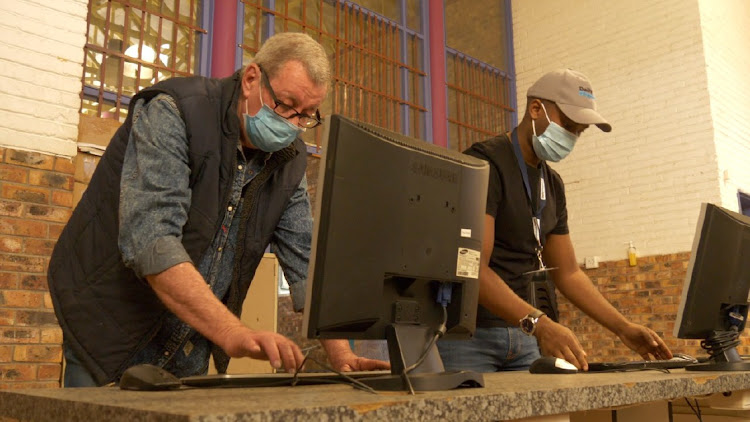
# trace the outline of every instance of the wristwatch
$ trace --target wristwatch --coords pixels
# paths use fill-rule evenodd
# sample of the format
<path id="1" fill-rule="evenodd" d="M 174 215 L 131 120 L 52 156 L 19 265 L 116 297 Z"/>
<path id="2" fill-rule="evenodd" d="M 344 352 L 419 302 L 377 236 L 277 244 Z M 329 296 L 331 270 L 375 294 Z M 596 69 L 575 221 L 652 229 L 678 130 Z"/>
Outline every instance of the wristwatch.
<path id="1" fill-rule="evenodd" d="M 521 319 L 519 321 L 520 329 L 527 335 L 532 336 L 534 333 L 538 322 L 541 317 L 546 314 L 539 310 L 535 310 Z"/>

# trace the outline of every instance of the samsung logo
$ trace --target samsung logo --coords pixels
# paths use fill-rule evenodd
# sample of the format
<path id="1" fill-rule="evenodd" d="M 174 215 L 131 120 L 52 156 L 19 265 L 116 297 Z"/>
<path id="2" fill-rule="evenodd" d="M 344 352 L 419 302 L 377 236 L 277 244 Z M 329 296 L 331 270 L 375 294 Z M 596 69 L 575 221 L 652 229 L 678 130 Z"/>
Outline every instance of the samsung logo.
<path id="1" fill-rule="evenodd" d="M 425 176 L 436 179 L 441 181 L 455 184 L 458 183 L 458 175 L 456 172 L 446 169 L 434 167 L 425 162 L 417 161 L 413 161 L 411 164 L 411 172 L 415 174 Z"/>

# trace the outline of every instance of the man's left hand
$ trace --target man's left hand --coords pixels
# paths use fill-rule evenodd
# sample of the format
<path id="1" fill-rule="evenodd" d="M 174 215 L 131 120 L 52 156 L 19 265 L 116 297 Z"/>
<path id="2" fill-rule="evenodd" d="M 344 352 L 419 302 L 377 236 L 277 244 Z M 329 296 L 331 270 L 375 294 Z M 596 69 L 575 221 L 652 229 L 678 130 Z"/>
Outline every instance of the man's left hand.
<path id="1" fill-rule="evenodd" d="M 337 356 L 328 356 L 334 369 L 344 372 L 355 371 L 362 371 L 377 370 L 390 369 L 390 363 L 380 360 L 366 358 L 355 355 L 353 352 L 349 352 L 349 353 Z"/>
<path id="2" fill-rule="evenodd" d="M 385 361 L 361 357 L 354 354 L 346 340 L 320 340 L 326 350 L 330 361 L 334 369 L 342 372 L 357 371 L 379 370 L 390 369 L 390 363 Z"/>
<path id="3" fill-rule="evenodd" d="M 630 323 L 617 335 L 624 344 L 637 353 L 645 360 L 650 360 L 650 355 L 659 360 L 671 359 L 673 355 L 663 340 L 652 330 L 642 325 Z"/>

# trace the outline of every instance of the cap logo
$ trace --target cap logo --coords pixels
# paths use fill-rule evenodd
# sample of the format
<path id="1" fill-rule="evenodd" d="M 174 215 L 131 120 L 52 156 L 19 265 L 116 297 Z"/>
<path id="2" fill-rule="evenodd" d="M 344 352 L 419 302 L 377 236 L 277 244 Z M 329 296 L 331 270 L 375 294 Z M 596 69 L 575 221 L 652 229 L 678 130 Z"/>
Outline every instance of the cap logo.
<path id="1" fill-rule="evenodd" d="M 596 100 L 591 89 L 587 87 L 579 86 L 579 95 L 585 97 L 586 97 L 592 100 Z"/>

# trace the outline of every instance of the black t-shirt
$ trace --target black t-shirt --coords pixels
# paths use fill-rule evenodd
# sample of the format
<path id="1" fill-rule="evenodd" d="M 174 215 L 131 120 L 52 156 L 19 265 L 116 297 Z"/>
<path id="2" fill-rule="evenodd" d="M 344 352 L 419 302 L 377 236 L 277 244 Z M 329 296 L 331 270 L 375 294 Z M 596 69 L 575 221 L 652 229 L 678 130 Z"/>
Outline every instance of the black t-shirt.
<path id="1" fill-rule="evenodd" d="M 545 170 L 546 205 L 542 211 L 541 230 L 543 238 L 550 234 L 568 234 L 567 213 L 563 181 L 557 172 L 552 169 L 543 160 L 538 168 L 526 164 L 534 208 L 530 205 L 520 168 L 510 140 L 505 133 L 485 141 L 473 144 L 465 153 L 489 162 L 490 172 L 486 212 L 495 218 L 495 239 L 489 266 L 504 280 L 515 293 L 525 300 L 529 300 L 528 288 L 530 276 L 523 276 L 523 273 L 538 269 L 538 259 L 536 253 L 537 244 L 532 225 L 533 209 L 536 209 L 539 200 L 540 174 L 543 165 Z M 484 327 L 514 325 L 509 324 L 480 305 L 477 317 L 477 326 Z"/>

